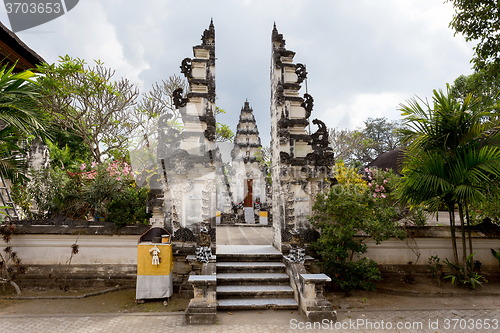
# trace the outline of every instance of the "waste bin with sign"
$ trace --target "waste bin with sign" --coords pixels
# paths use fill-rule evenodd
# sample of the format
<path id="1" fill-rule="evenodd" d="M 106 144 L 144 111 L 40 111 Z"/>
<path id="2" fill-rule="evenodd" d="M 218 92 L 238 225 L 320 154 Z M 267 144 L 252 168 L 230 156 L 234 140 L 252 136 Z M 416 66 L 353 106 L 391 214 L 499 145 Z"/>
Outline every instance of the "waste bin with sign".
<path id="1" fill-rule="evenodd" d="M 168 231 L 162 228 L 151 228 L 141 236 L 138 243 L 137 264 L 136 303 L 140 300 L 149 299 L 169 298 L 173 292 L 173 260 L 172 245 L 170 239 L 171 235 Z"/>

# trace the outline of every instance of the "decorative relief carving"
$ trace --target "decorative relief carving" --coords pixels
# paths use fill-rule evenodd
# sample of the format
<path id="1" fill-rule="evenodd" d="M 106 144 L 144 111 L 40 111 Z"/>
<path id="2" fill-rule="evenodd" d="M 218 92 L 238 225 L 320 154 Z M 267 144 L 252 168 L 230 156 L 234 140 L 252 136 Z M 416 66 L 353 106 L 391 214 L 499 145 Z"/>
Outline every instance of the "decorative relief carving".
<path id="1" fill-rule="evenodd" d="M 194 184 L 193 180 L 188 179 L 183 181 L 183 187 L 182 189 L 184 193 L 190 192 L 194 188 Z"/>
<path id="2" fill-rule="evenodd" d="M 282 86 L 281 82 L 279 82 L 276 89 L 276 97 L 275 95 L 276 100 L 276 104 L 281 106 L 282 105 L 283 105 L 285 101 L 284 90 L 283 86 Z"/>
<path id="3" fill-rule="evenodd" d="M 178 109 L 183 107 L 187 105 L 188 99 L 189 98 L 184 98 L 182 94 L 183 90 L 183 88 L 178 88 L 172 92 L 172 99 L 175 107 Z"/>
<path id="4" fill-rule="evenodd" d="M 182 60 L 180 68 L 181 68 L 181 73 L 185 75 L 186 78 L 191 78 L 192 76 L 192 62 L 191 58 L 186 58 Z"/>
<path id="5" fill-rule="evenodd" d="M 305 65 L 301 64 L 302 63 L 297 63 L 295 72 L 297 76 L 297 83 L 302 83 L 307 77 L 307 73 Z"/>
<path id="6" fill-rule="evenodd" d="M 208 99 L 211 103 L 215 103 L 216 95 L 216 90 L 215 81 L 212 77 L 209 81 L 208 86 Z"/>
<path id="7" fill-rule="evenodd" d="M 318 119 L 313 119 L 312 123 L 318 126 L 318 130 L 314 133 L 311 136 L 311 142 L 313 150 L 322 150 L 328 147 L 329 142 L 328 141 L 328 131 L 326 126 L 322 121 Z"/>
<path id="8" fill-rule="evenodd" d="M 209 194 L 214 192 L 216 188 L 215 185 L 215 181 L 213 180 L 206 180 L 205 183 L 205 188 L 206 188 L 208 192 L 207 193 Z"/>
<path id="9" fill-rule="evenodd" d="M 280 152 L 280 160 L 281 164 L 290 164 L 290 162 L 291 158 L 289 154 L 285 152 Z"/>
<path id="10" fill-rule="evenodd" d="M 313 104 L 314 100 L 313 98 L 310 94 L 306 93 L 304 95 L 304 102 L 302 102 L 301 106 L 305 109 L 306 113 L 306 118 L 307 120 L 310 116 L 313 109 L 314 103 Z"/>

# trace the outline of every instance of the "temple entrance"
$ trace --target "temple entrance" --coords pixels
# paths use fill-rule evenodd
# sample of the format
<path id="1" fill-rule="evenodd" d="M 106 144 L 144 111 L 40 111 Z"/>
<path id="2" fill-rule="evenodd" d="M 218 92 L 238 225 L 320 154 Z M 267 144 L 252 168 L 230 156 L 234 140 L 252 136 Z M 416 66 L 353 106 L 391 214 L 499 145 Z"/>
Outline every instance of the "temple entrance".
<path id="1" fill-rule="evenodd" d="M 253 180 L 251 179 L 247 179 L 245 183 L 245 192 L 246 194 L 244 200 L 244 208 L 253 207 Z"/>
<path id="2" fill-rule="evenodd" d="M 246 179 L 245 184 L 245 188 L 244 209 L 244 215 L 245 223 L 254 224 L 255 222 L 254 210 L 253 203 L 253 180 L 251 179 Z"/>

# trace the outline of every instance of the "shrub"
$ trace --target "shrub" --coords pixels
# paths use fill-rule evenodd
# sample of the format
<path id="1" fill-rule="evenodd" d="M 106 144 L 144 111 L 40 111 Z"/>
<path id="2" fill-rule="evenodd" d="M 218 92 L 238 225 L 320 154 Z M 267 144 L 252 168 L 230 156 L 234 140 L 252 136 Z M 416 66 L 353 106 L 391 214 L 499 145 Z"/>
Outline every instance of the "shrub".
<path id="1" fill-rule="evenodd" d="M 367 252 L 366 239 L 371 238 L 378 244 L 392 236 L 396 236 L 402 239 L 405 235 L 404 231 L 398 228 L 396 220 L 397 214 L 396 210 L 392 205 L 385 202 L 383 197 L 376 197 L 366 184 L 360 180 L 361 176 L 357 175 L 354 170 L 340 165 L 340 177 L 335 176 L 339 183 L 331 188 L 328 194 L 319 194 L 313 208 L 313 215 L 309 218 L 313 225 L 321 230 L 321 236 L 312 246 L 322 258 L 322 269 L 347 295 L 351 290 L 361 288 L 366 290 L 375 289 L 375 282 L 381 279 L 380 273 L 374 261 L 361 256 Z M 361 237 L 353 237 L 360 233 Z"/>
<path id="2" fill-rule="evenodd" d="M 50 218 L 60 214 L 73 219 L 86 219 L 93 217 L 97 220 L 113 222 L 119 227 L 135 222 L 147 223 L 151 214 L 146 213 L 146 205 L 149 190 L 137 187 L 128 164 L 114 161 L 113 163 L 93 164 L 89 166 L 81 164 L 81 172 L 65 172 L 57 167 L 52 169 L 36 171 L 32 172 L 30 181 L 26 186 L 16 185 L 13 192 L 13 199 L 16 205 L 20 206 L 27 217 L 40 218 Z M 32 214 L 30 204 L 32 200 L 38 209 L 38 213 Z"/>

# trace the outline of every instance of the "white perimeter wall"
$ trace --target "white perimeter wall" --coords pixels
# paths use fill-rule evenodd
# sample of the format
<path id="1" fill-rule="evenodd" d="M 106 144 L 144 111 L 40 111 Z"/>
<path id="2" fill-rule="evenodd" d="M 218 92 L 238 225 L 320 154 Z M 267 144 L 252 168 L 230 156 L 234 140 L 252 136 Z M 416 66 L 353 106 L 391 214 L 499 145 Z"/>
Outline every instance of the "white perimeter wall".
<path id="1" fill-rule="evenodd" d="M 78 239 L 79 253 L 73 257 L 72 264 L 104 264 L 121 264 L 125 265 L 136 264 L 137 260 L 137 242 L 140 236 L 134 235 L 128 236 L 80 235 Z M 66 235 L 26 235 L 14 235 L 12 239 L 12 245 L 24 264 L 50 265 L 65 264 L 71 255 L 71 246 L 78 236 Z M 403 240 L 391 239 L 379 245 L 369 242 L 367 257 L 374 260 L 379 264 L 387 264 L 406 265 L 410 261 L 415 264 L 416 256 Z M 443 260 L 447 257 L 452 262 L 453 256 L 451 248 L 451 240 L 447 238 L 417 238 L 416 243 L 417 247 L 411 242 L 407 242 L 410 246 L 421 253 L 417 265 L 427 265 L 427 258 L 436 255 Z M 498 267 L 499 263 L 492 255 L 490 249 L 500 250 L 500 239 L 493 239 L 475 238 L 473 242 L 474 252 L 477 252 L 474 259 L 479 260 L 485 265 Z M 458 243 L 459 249 L 459 257 L 461 257 L 461 239 Z"/>

